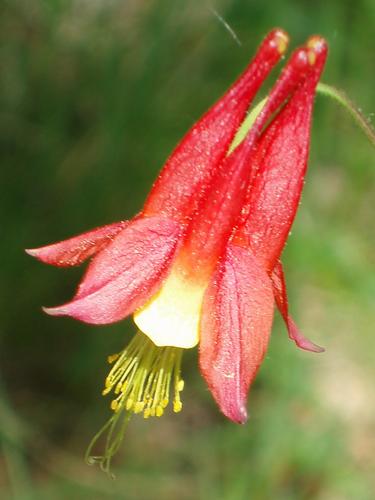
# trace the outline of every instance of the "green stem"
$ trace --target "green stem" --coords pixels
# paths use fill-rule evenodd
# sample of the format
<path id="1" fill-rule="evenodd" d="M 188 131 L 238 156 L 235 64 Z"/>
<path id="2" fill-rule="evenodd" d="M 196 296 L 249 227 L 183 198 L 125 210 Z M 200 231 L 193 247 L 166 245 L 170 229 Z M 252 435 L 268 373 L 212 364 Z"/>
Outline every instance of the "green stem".
<path id="1" fill-rule="evenodd" d="M 333 99 L 349 112 L 353 119 L 366 135 L 368 139 L 369 139 L 373 146 L 375 146 L 375 132 L 373 128 L 369 122 L 363 114 L 348 97 L 343 91 L 336 88 L 327 84 L 319 83 L 317 88 L 317 92 L 321 94 L 332 98 Z"/>

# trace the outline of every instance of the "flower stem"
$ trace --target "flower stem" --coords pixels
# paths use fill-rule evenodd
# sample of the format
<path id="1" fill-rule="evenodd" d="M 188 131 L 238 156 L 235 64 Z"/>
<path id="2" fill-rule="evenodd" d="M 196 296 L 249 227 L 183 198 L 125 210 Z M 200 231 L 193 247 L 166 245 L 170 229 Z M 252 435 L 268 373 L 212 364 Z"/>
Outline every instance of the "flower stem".
<path id="1" fill-rule="evenodd" d="M 375 146 L 375 131 L 369 122 L 360 109 L 358 109 L 355 105 L 343 91 L 336 88 L 330 85 L 323 83 L 319 83 L 317 88 L 317 92 L 323 95 L 330 97 L 340 104 L 343 108 L 347 110 L 353 119 L 366 135 L 370 142 Z"/>

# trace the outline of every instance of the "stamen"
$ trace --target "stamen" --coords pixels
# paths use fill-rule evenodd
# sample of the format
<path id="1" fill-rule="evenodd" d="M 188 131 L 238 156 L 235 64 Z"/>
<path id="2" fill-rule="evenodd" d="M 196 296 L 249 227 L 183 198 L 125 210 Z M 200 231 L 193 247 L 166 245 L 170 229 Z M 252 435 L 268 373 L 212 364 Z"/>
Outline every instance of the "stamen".
<path id="1" fill-rule="evenodd" d="M 181 377 L 181 369 L 182 349 L 174 347 L 157 347 L 143 332 L 138 332 L 127 347 L 120 353 L 108 357 L 108 363 L 114 363 L 105 381 L 105 387 L 101 394 L 106 395 L 112 392 L 114 396 L 109 406 L 114 413 L 111 418 L 93 439 L 86 453 L 86 461 L 90 464 L 99 463 L 102 470 L 109 473 L 111 459 L 118 449 L 123 439 L 126 427 L 132 413 L 142 413 L 145 419 L 153 416 L 161 417 L 169 402 L 172 383 L 173 389 L 173 412 L 179 412 L 183 408 L 180 396 L 184 386 L 184 382 Z M 104 433 L 108 433 L 103 456 L 92 456 L 91 452 L 95 444 Z M 122 424 L 118 423 L 123 415 Z"/>

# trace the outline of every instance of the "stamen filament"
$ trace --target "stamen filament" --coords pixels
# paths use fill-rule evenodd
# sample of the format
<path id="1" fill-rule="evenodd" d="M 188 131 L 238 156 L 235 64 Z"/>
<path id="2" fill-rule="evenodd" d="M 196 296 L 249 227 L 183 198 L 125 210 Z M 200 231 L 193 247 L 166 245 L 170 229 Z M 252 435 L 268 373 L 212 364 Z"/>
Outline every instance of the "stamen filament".
<path id="1" fill-rule="evenodd" d="M 111 400 L 110 407 L 114 413 L 110 419 L 94 437 L 86 453 L 86 461 L 90 464 L 99 463 L 102 469 L 109 474 L 111 459 L 118 450 L 123 439 L 126 427 L 132 413 L 143 413 L 144 419 L 153 416 L 161 417 L 168 406 L 172 380 L 173 380 L 173 412 L 179 412 L 182 408 L 180 394 L 183 389 L 184 383 L 181 377 L 181 369 L 182 349 L 175 347 L 157 347 L 143 332 L 138 332 L 127 347 L 120 353 L 108 357 L 108 363 L 114 363 L 106 379 L 103 395 L 113 392 L 115 397 Z M 105 434 L 107 434 L 103 456 L 92 456 L 91 452 L 96 443 Z"/>

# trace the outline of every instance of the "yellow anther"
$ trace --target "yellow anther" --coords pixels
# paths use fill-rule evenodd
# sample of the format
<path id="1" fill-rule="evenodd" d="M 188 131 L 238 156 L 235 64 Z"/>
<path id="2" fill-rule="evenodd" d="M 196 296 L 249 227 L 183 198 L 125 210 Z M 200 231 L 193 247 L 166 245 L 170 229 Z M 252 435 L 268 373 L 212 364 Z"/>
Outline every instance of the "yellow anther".
<path id="1" fill-rule="evenodd" d="M 153 416 L 161 417 L 169 403 L 169 396 L 172 386 L 175 396 L 173 407 L 176 412 L 180 411 L 182 407 L 179 394 L 184 388 L 184 382 L 180 377 L 182 349 L 174 347 L 158 347 L 144 334 L 138 333 L 126 349 L 118 355 L 114 355 L 109 358 L 110 363 L 117 359 L 105 382 L 105 387 L 101 393 L 105 395 L 112 391 L 118 397 L 112 400 L 110 407 L 113 411 L 118 413 L 124 410 L 128 412 L 143 413 L 145 419 Z"/>
<path id="2" fill-rule="evenodd" d="M 134 406 L 134 410 L 133 408 L 134 413 L 141 413 L 143 411 L 145 404 L 144 402 L 137 401 Z"/>
<path id="3" fill-rule="evenodd" d="M 177 389 L 179 392 L 183 391 L 184 387 L 184 380 L 182 379 L 180 379 L 177 384 Z"/>
<path id="4" fill-rule="evenodd" d="M 119 354 L 112 354 L 114 355 L 109 355 L 107 358 L 108 363 L 111 364 L 116 360 L 119 358 Z"/>
<path id="5" fill-rule="evenodd" d="M 157 417 L 161 417 L 163 415 L 164 411 L 163 407 L 160 405 L 159 404 L 156 408 L 156 415 Z"/>
<path id="6" fill-rule="evenodd" d="M 173 403 L 173 411 L 176 413 L 180 412 L 182 409 L 182 402 L 177 400 L 176 399 Z"/>
<path id="7" fill-rule="evenodd" d="M 145 409 L 143 414 L 145 419 L 149 418 L 149 417 L 151 413 L 150 408 L 147 408 Z"/>

